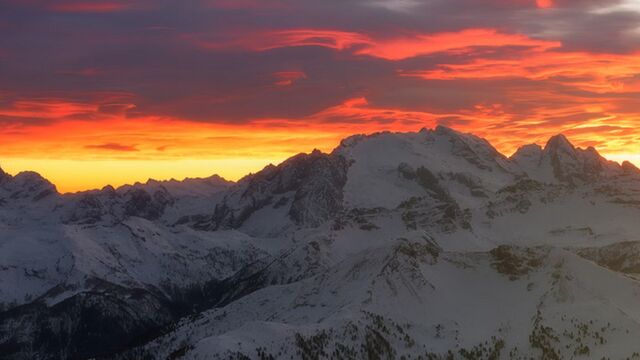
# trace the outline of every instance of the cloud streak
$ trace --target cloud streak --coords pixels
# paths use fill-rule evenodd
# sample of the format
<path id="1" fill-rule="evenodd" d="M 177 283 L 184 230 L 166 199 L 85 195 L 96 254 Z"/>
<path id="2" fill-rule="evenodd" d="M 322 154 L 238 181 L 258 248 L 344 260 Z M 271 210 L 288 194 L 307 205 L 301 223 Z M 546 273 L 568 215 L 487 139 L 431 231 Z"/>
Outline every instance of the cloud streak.
<path id="1" fill-rule="evenodd" d="M 127 145 L 116 143 L 106 143 L 104 144 L 91 145 L 87 145 L 83 146 L 87 149 L 104 150 L 116 151 L 121 152 L 135 152 L 139 151 L 136 147 L 135 145 Z"/>
<path id="2" fill-rule="evenodd" d="M 429 34 L 417 34 L 403 35 L 398 37 L 377 39 L 361 33 L 319 29 L 292 29 L 290 30 L 268 31 L 245 34 L 240 38 L 228 41 L 223 38 L 203 39 L 196 36 L 187 37 L 197 46 L 214 51 L 232 51 L 236 50 L 255 51 L 266 51 L 280 48 L 314 46 L 327 48 L 342 51 L 349 51 L 354 55 L 364 55 L 389 60 L 401 60 L 414 57 L 444 52 L 463 53 L 469 48 L 482 47 L 496 47 L 517 46 L 527 48 L 539 52 L 561 47 L 561 43 L 557 41 L 536 40 L 521 34 L 513 34 L 501 33 L 494 29 L 466 29 L 456 32 L 449 32 Z"/>

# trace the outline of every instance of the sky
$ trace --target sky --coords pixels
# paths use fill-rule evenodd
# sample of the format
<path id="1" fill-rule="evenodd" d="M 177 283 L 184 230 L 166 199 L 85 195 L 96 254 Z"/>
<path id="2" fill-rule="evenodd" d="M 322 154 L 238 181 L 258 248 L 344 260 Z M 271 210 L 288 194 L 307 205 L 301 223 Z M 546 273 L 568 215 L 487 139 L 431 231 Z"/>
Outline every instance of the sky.
<path id="1" fill-rule="evenodd" d="M 10 173 L 33 169 L 50 179 L 62 193 L 155 179 L 211 176 L 215 173 L 233 180 L 300 152 L 333 150 L 346 135 L 384 131 L 411 131 L 443 125 L 487 138 L 498 149 L 508 156 L 525 143 L 544 143 L 551 136 L 563 132 L 576 146 L 595 146 L 603 155 L 618 161 L 626 159 L 640 163 L 640 31 L 640 0 L 97 0 L 0 0 L 0 167 Z"/>

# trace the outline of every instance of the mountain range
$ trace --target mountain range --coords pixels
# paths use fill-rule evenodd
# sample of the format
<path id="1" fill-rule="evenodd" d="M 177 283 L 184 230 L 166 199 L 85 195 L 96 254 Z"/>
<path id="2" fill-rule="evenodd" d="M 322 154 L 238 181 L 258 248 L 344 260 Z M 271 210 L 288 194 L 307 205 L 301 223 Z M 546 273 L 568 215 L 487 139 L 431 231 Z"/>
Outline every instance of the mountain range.
<path id="1" fill-rule="evenodd" d="M 640 359 L 640 238 L 640 170 L 628 162 L 621 164 L 604 159 L 594 148 L 576 149 L 564 135 L 553 136 L 544 146 L 526 145 L 507 158 L 482 138 L 441 126 L 408 133 L 385 132 L 347 137 L 330 154 L 317 151 L 296 156 L 231 183 L 218 176 L 180 181 L 160 181 L 60 195 L 54 185 L 33 171 L 12 176 L 0 170 L 0 352 L 2 359 L 363 359 L 556 359 L 575 358 Z"/>

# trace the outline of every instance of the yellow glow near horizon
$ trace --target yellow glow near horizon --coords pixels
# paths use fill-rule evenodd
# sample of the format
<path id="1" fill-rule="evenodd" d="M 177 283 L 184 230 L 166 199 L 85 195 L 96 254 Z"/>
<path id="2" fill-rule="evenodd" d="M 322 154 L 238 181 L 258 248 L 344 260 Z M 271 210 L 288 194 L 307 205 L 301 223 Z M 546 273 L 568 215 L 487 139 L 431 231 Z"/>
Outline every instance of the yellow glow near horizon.
<path id="1" fill-rule="evenodd" d="M 300 152 L 310 152 L 316 147 L 324 151 L 330 151 L 344 134 L 330 131 L 302 126 L 293 127 L 237 126 L 151 119 L 138 119 L 134 121 L 119 118 L 94 124 L 88 121 L 64 121 L 45 126 L 23 127 L 14 132 L 0 133 L 0 168 L 13 175 L 23 171 L 36 171 L 55 185 L 60 192 L 72 192 L 101 188 L 107 185 L 116 187 L 137 182 L 145 182 L 149 179 L 166 180 L 174 178 L 180 180 L 186 177 L 206 177 L 216 174 L 230 180 L 236 180 L 252 172 L 257 172 L 270 163 L 277 164 Z"/>
<path id="2" fill-rule="evenodd" d="M 108 185 L 116 187 L 137 182 L 145 182 L 149 179 L 162 180 L 176 179 L 181 180 L 187 177 L 206 177 L 216 174 L 233 181 L 237 180 L 250 173 L 254 173 L 260 170 L 270 163 L 277 164 L 285 159 L 271 158 L 202 159 L 162 160 L 99 160 L 95 161 L 16 158 L 2 159 L 2 168 L 5 172 L 14 175 L 22 171 L 34 171 L 40 174 L 55 185 L 60 192 L 64 193 L 81 191 L 91 189 L 98 189 Z"/>
<path id="3" fill-rule="evenodd" d="M 634 153 L 626 154 L 628 153 L 613 153 L 611 154 L 600 154 L 604 157 L 609 160 L 617 162 L 621 164 L 625 161 L 627 161 L 635 165 L 636 166 L 640 167 L 640 154 Z"/>
<path id="4" fill-rule="evenodd" d="M 276 119 L 264 119 L 247 124 L 229 124 L 199 123 L 172 119 L 142 118 L 132 119 L 117 117 L 95 122 L 90 121 L 66 120 L 40 126 L 19 126 L 0 133 L 0 167 L 13 174 L 23 171 L 36 171 L 56 185 L 60 192 L 71 192 L 146 181 L 150 178 L 161 180 L 205 177 L 216 174 L 231 180 L 236 180 L 249 173 L 258 171 L 270 163 L 276 164 L 300 152 L 311 152 L 315 147 L 328 153 L 339 144 L 341 139 L 353 134 L 388 130 L 397 131 L 418 131 L 421 127 L 434 128 L 437 124 L 438 114 L 372 106 L 366 98 L 359 97 L 349 100 L 299 121 Z M 457 131 L 470 132 L 485 138 L 503 154 L 512 154 L 519 146 L 530 143 L 543 144 L 552 136 L 562 132 L 578 147 L 594 146 L 605 156 L 617 161 L 628 160 L 636 164 L 640 164 L 640 155 L 634 155 L 635 124 L 640 118 L 625 116 L 603 116 L 597 112 L 590 120 L 577 119 L 575 124 L 566 127 L 546 126 L 534 118 L 515 121 L 500 115 L 501 107 L 478 105 L 467 121 L 455 126 Z M 334 123 L 328 120 L 342 117 L 359 120 L 341 124 Z M 572 111 L 601 111 L 594 104 L 586 108 L 579 106 Z M 543 116 L 563 116 L 564 112 L 551 112 Z M 482 126 L 493 122 L 505 125 L 490 127 Z M 379 121 L 389 118 L 394 121 Z"/>
<path id="5" fill-rule="evenodd" d="M 236 181 L 248 174 L 257 172 L 270 164 L 279 164 L 294 153 L 280 158 L 256 158 L 202 159 L 150 160 L 71 160 L 49 159 L 8 158 L 2 160 L 1 166 L 4 171 L 13 175 L 23 171 L 35 171 L 54 184 L 60 193 L 68 193 L 102 188 L 107 185 L 118 187 L 126 184 L 143 183 L 150 179 L 161 180 L 210 177 L 215 174 L 232 181 Z M 628 153 L 601 154 L 609 160 L 619 162 L 628 161 L 640 167 L 640 154 Z"/>

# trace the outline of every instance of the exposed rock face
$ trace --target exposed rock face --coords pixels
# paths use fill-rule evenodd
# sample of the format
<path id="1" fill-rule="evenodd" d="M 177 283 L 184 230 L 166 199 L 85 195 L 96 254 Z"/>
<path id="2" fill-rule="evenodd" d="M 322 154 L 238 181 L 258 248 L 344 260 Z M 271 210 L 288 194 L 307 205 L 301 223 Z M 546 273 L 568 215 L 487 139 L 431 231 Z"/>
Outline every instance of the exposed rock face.
<path id="1" fill-rule="evenodd" d="M 165 209 L 175 203 L 175 198 L 164 188 L 150 192 L 146 189 L 138 188 L 127 189 L 124 193 L 118 193 L 110 186 L 99 191 L 84 193 L 79 195 L 75 206 L 71 206 L 63 218 L 64 223 L 90 224 L 94 224 L 98 222 L 105 221 L 112 224 L 120 222 L 129 217 L 138 217 L 150 220 L 158 220 L 164 213 Z"/>
<path id="2" fill-rule="evenodd" d="M 612 270 L 629 274 L 640 274 L 640 242 L 636 241 L 626 241 L 598 248 L 585 248 L 577 250 L 578 254 L 599 264 Z"/>
<path id="3" fill-rule="evenodd" d="M 74 206 L 71 206 L 63 216 L 63 222 L 67 223 L 86 224 L 94 224 L 102 220 L 112 212 L 113 205 L 118 202 L 118 195 L 113 187 L 108 186 L 99 191 L 88 192 L 80 195 Z"/>
<path id="4" fill-rule="evenodd" d="M 512 160 L 527 169 L 534 169 L 539 166 L 542 160 L 543 154 L 543 149 L 539 145 L 535 144 L 529 144 L 521 147 L 512 155 L 511 160 Z"/>
<path id="5" fill-rule="evenodd" d="M 3 170 L 0 166 L 0 183 L 1 183 L 8 180 L 10 177 L 10 175 L 3 171 Z"/>
<path id="6" fill-rule="evenodd" d="M 159 218 L 163 214 L 165 207 L 172 204 L 174 200 L 168 192 L 159 190 L 152 193 L 151 194 L 144 190 L 140 189 L 132 189 L 123 195 L 127 199 L 124 205 L 125 215 L 128 216 L 136 216 L 150 220 L 154 220 Z"/>
<path id="7" fill-rule="evenodd" d="M 63 222 L 71 224 L 94 224 L 102 222 L 106 224 L 117 224 L 131 217 L 138 217 L 150 220 L 158 220 L 164 217 L 167 209 L 176 207 L 180 203 L 207 202 L 207 198 L 223 191 L 230 187 L 233 183 L 215 175 L 208 178 L 198 179 L 186 179 L 182 181 L 171 180 L 167 181 L 150 180 L 144 184 L 139 183 L 132 185 L 126 185 L 117 189 L 107 186 L 100 190 L 95 190 L 69 195 L 74 200 L 64 207 L 62 216 Z"/>
<path id="8" fill-rule="evenodd" d="M 22 201 L 26 200 L 39 201 L 52 195 L 58 195 L 55 186 L 38 174 L 34 172 L 22 172 L 13 177 L 5 173 L 0 170 L 0 196 L 16 201 Z"/>
<path id="9" fill-rule="evenodd" d="M 314 152 L 298 174 L 293 176 L 300 176 L 303 180 L 298 185 L 294 179 L 290 190 L 296 189 L 291 207 L 288 214 L 296 224 L 306 224 L 312 226 L 316 226 L 328 220 L 342 209 L 343 187 L 346 181 L 346 176 L 348 165 L 344 158 L 330 155 L 324 156 L 318 152 Z"/>
<path id="10" fill-rule="evenodd" d="M 553 170 L 554 176 L 559 180 L 573 184 L 577 179 L 586 180 L 587 177 L 596 175 L 598 172 L 586 172 L 586 170 L 592 170 L 586 167 L 585 159 L 581 158 L 576 150 L 570 142 L 562 135 L 556 135 L 549 140 L 543 151 L 543 157 L 549 161 Z"/>
<path id="11" fill-rule="evenodd" d="M 624 161 L 621 166 L 625 174 L 640 174 L 640 169 L 628 161 Z"/>
<path id="12" fill-rule="evenodd" d="M 401 204 L 399 207 L 405 209 L 403 213 L 402 218 L 408 228 L 415 229 L 419 227 L 429 227 L 437 224 L 444 232 L 453 232 L 459 228 L 470 229 L 470 214 L 462 210 L 460 206 L 444 187 L 440 183 L 440 179 L 424 167 L 420 167 L 414 170 L 409 164 L 401 163 L 398 170 L 406 179 L 414 181 L 425 190 L 425 196 L 414 197 Z"/>
<path id="13" fill-rule="evenodd" d="M 543 149 L 536 145 L 527 145 L 520 148 L 510 159 L 523 168 L 530 177 L 546 182 L 561 182 L 572 186 L 596 181 L 598 179 L 620 175 L 625 171 L 621 166 L 604 158 L 592 147 L 584 149 L 575 148 L 563 134 L 551 137 Z"/>
<path id="14" fill-rule="evenodd" d="M 287 215 L 295 225 L 303 225 L 311 227 L 317 226 L 341 210 L 342 206 L 342 192 L 346 179 L 348 164 L 345 159 L 337 155 L 324 154 L 317 150 L 309 154 L 299 154 L 277 166 L 269 166 L 254 175 L 248 176 L 238 182 L 229 192 L 222 202 L 216 206 L 211 220 L 194 224 L 197 228 L 214 230 L 223 229 L 234 229 L 242 226 L 244 222 L 258 211 L 270 207 L 278 208 L 283 207 L 288 207 Z"/>
<path id="15" fill-rule="evenodd" d="M 468 134 L 462 134 L 449 128 L 442 126 L 438 126 L 433 133 L 437 136 L 444 136 L 448 138 L 452 145 L 452 149 L 451 153 L 455 156 L 461 157 L 474 166 L 484 170 L 493 171 L 495 167 L 508 171 L 513 169 L 507 158 L 496 150 L 489 142 L 484 139 Z"/>

